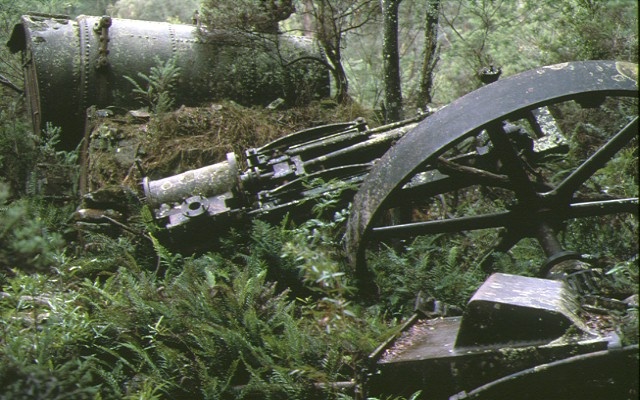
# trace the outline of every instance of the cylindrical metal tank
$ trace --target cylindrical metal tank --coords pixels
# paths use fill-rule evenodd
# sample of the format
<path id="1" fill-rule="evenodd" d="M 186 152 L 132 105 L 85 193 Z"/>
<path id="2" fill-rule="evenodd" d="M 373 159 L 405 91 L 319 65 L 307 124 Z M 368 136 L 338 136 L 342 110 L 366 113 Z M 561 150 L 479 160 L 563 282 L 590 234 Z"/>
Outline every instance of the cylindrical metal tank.
<path id="1" fill-rule="evenodd" d="M 51 15 L 25 15 L 15 27 L 7 45 L 13 53 L 22 51 L 25 71 L 25 89 L 33 118 L 34 130 L 39 133 L 47 121 L 63 129 L 62 147 L 75 147 L 81 138 L 87 108 L 94 105 L 100 108 L 111 106 L 127 109 L 142 106 L 132 93 L 133 85 L 124 76 L 131 77 L 143 86 L 147 83 L 137 75 L 142 73 L 148 76 L 152 67 L 173 58 L 181 71 L 173 94 L 176 105 L 195 105 L 210 101 L 229 99 L 244 105 L 265 105 L 280 97 L 290 104 L 305 103 L 316 97 L 329 96 L 329 75 L 325 67 L 321 50 L 308 38 L 280 35 L 252 35 L 221 31 L 209 31 L 197 26 L 91 16 L 80 16 L 74 19 Z"/>
<path id="2" fill-rule="evenodd" d="M 226 161 L 203 167 L 198 169 L 187 171 L 177 175 L 154 181 L 144 178 L 142 185 L 143 185 L 144 193 L 148 203 L 154 206 L 158 206 L 164 203 L 169 204 L 182 202 L 189 197 L 196 196 L 208 197 L 223 194 L 227 192 L 232 192 L 238 185 L 239 176 L 236 157 L 234 153 L 228 153 Z"/>

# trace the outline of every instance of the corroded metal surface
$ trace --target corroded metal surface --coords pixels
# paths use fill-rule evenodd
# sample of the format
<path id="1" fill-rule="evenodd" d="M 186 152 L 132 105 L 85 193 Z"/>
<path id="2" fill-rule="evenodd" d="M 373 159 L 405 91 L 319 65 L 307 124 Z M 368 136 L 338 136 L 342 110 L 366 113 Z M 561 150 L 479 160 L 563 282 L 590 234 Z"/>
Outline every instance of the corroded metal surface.
<path id="1" fill-rule="evenodd" d="M 494 399 L 613 399 L 625 400 L 638 393 L 638 345 L 622 345 L 621 339 L 610 327 L 610 322 L 587 325 L 587 321 L 594 316 L 579 309 L 578 299 L 563 283 L 558 281 L 494 273 L 478 290 L 469 302 L 463 316 L 430 318 L 418 312 L 409 320 L 402 330 L 369 357 L 372 365 L 368 375 L 367 395 L 374 396 L 384 392 L 408 397 L 420 389 L 422 397 L 429 400 Z M 619 318 L 620 309 L 609 308 L 598 310 L 600 317 Z"/>
<path id="2" fill-rule="evenodd" d="M 194 170 L 187 171 L 181 174 L 154 181 L 145 178 L 142 183 L 146 200 L 153 206 L 158 206 L 163 203 L 180 202 L 192 196 L 199 196 L 208 197 L 223 194 L 235 190 L 238 184 L 239 173 L 235 153 L 228 153 L 226 161 L 207 166 Z"/>
<path id="3" fill-rule="evenodd" d="M 331 210 L 336 211 L 347 206 L 355 191 L 369 171 L 374 161 L 384 153 L 393 142 L 417 125 L 417 121 L 427 116 L 421 115 L 415 118 L 371 129 L 361 117 L 350 122 L 320 126 L 292 133 L 259 148 L 248 149 L 245 153 L 246 170 L 238 171 L 234 153 L 228 154 L 226 161 L 158 180 L 144 179 L 142 183 L 147 203 L 153 208 L 157 224 L 164 229 L 164 237 L 178 248 L 195 248 L 211 246 L 218 233 L 226 230 L 235 223 L 242 223 L 252 218 L 276 221 L 287 214 L 294 220 L 301 221 L 312 217 L 312 206 L 324 198 L 331 200 Z M 198 238 L 202 238 L 203 242 L 198 243 Z"/>
<path id="4" fill-rule="evenodd" d="M 510 343 L 536 343 L 558 339 L 572 326 L 578 332 L 589 331 L 579 317 L 579 301 L 564 282 L 497 273 L 489 277 L 476 292 L 468 303 L 464 313 L 462 323 L 455 342 L 455 348 L 474 347 Z"/>
<path id="5" fill-rule="evenodd" d="M 434 319 L 419 319 L 397 336 L 389 348 L 375 358 L 367 382 L 367 395 L 374 397 L 382 393 L 408 397 L 421 390 L 421 398 L 429 400 L 458 400 L 470 398 L 490 400 L 511 398 L 535 400 L 558 399 L 607 399 L 626 400 L 634 397 L 638 389 L 638 345 L 621 346 L 616 337 L 602 331 L 594 335 L 583 335 L 578 332 L 567 333 L 566 340 L 543 340 L 534 345 L 530 343 L 504 342 L 491 346 L 468 348 L 455 348 L 454 343 L 465 317 L 447 317 Z"/>
<path id="6" fill-rule="evenodd" d="M 132 94 L 133 86 L 124 76 L 139 80 L 143 86 L 147 83 L 139 79 L 138 73 L 150 75 L 150 69 L 173 58 L 181 71 L 174 93 L 176 105 L 195 105 L 207 101 L 230 99 L 245 105 L 266 105 L 280 97 L 294 104 L 329 95 L 329 81 L 328 72 L 321 62 L 323 57 L 318 47 L 309 39 L 284 35 L 276 37 L 257 37 L 243 36 L 224 31 L 206 31 L 196 26 L 92 16 L 80 16 L 75 19 L 53 16 L 25 15 L 15 28 L 8 45 L 12 52 L 23 52 L 26 93 L 30 104 L 36 133 L 48 122 L 65 129 L 64 144 L 75 146 L 82 132 L 86 110 L 89 106 L 127 108 L 141 106 Z M 288 64 L 302 57 L 308 60 Z"/>
<path id="7" fill-rule="evenodd" d="M 565 194 L 549 193 L 544 200 L 547 207 L 534 207 L 541 197 L 528 179 L 506 138 L 509 129 L 501 126 L 503 121 L 528 115 L 534 110 L 557 102 L 573 99 L 588 106 L 599 103 L 604 96 L 636 97 L 638 92 L 637 79 L 637 65 L 610 61 L 588 61 L 559 64 L 528 71 L 485 86 L 457 100 L 429 117 L 401 139 L 378 161 L 355 196 L 347 231 L 347 250 L 361 277 L 368 275 L 364 259 L 365 244 L 370 238 L 386 235 L 423 233 L 495 227 L 521 222 L 523 216 L 535 224 L 537 210 L 544 213 L 562 206 L 574 207 Z M 436 164 L 439 156 L 450 146 L 479 133 L 486 127 L 502 164 L 509 167 L 508 187 L 514 191 L 522 207 L 518 216 L 508 212 L 456 220 L 395 227 L 375 227 L 374 221 L 398 198 L 412 197 L 407 192 L 418 172 L 427 164 Z M 612 141 L 626 142 L 637 135 L 637 119 L 620 132 Z M 611 212 L 633 211 L 638 205 L 637 199 L 630 199 L 626 205 Z M 499 186 L 500 175 L 484 174 Z M 588 173 L 603 161 L 599 160 L 587 169 Z M 613 143 L 613 150 L 621 148 L 619 143 Z M 589 211 L 594 212 L 599 206 L 594 205 Z M 443 193 L 443 189 L 437 188 L 434 193 Z M 474 157 L 480 156 L 479 150 Z"/>

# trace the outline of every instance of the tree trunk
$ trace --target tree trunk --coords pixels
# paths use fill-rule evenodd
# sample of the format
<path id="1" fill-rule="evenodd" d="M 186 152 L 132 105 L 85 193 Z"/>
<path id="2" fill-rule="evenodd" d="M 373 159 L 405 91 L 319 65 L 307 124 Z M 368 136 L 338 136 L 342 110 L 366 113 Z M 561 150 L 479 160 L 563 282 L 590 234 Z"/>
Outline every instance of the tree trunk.
<path id="1" fill-rule="evenodd" d="M 339 22 L 340 16 L 335 13 L 335 10 L 330 1 L 326 0 L 322 0 L 317 3 L 318 8 L 315 12 L 316 26 L 316 37 L 325 52 L 325 54 L 331 65 L 330 71 L 334 78 L 336 90 L 335 99 L 340 104 L 347 104 L 350 100 L 348 93 L 348 79 L 342 63 L 341 54 L 341 43 L 343 31 L 341 29 Z"/>
<path id="2" fill-rule="evenodd" d="M 340 104 L 346 104 L 350 101 L 350 97 L 348 93 L 348 79 L 341 60 L 341 53 L 339 48 L 334 47 L 332 43 L 320 41 L 325 51 L 325 54 L 331 65 L 330 71 L 334 79 L 335 86 L 336 90 L 335 97 L 336 102 Z"/>
<path id="3" fill-rule="evenodd" d="M 351 98 L 348 93 L 348 81 L 346 73 L 342 64 L 339 59 L 334 65 L 334 69 L 333 73 L 335 81 L 336 87 L 336 101 L 340 104 L 347 104 L 350 102 Z"/>
<path id="4" fill-rule="evenodd" d="M 402 98 L 399 59 L 398 38 L 398 11 L 401 0 L 381 0 L 381 5 L 383 17 L 383 59 L 385 118 L 386 123 L 402 120 Z"/>
<path id="5" fill-rule="evenodd" d="M 304 11 L 302 14 L 302 20 L 304 36 L 311 37 L 315 36 L 314 34 L 313 19 L 312 15 L 314 9 L 313 0 L 304 0 Z"/>
<path id="6" fill-rule="evenodd" d="M 440 0 L 427 0 L 427 6 L 425 24 L 425 45 L 423 62 L 420 80 L 420 94 L 417 106 L 424 110 L 428 104 L 432 102 L 433 76 L 434 71 L 439 58 L 439 50 L 437 45 L 438 31 L 438 24 L 440 8 Z"/>

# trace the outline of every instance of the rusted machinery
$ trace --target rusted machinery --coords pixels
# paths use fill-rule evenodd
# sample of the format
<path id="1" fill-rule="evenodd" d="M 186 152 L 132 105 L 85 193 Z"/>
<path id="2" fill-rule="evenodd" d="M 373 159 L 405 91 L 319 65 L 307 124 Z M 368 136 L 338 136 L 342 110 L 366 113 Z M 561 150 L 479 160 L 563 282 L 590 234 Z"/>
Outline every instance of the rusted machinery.
<path id="1" fill-rule="evenodd" d="M 126 109 L 137 108 L 141 105 L 132 94 L 133 86 L 125 77 L 139 80 L 138 72 L 149 75 L 152 68 L 173 59 L 181 72 L 172 94 L 177 105 L 195 105 L 210 101 L 229 99 L 244 105 L 266 105 L 280 97 L 293 105 L 329 95 L 329 78 L 320 49 L 309 38 L 281 35 L 242 35 L 226 31 L 210 31 L 198 26 L 92 16 L 80 16 L 74 19 L 65 16 L 47 15 L 25 15 L 15 27 L 7 44 L 12 52 L 22 52 L 26 93 L 33 120 L 34 130 L 37 134 L 49 122 L 63 129 L 62 146 L 74 149 L 82 137 L 87 107 Z"/>
<path id="2" fill-rule="evenodd" d="M 165 229 L 160 232 L 164 240 L 176 248 L 188 251 L 212 246 L 212 233 L 218 236 L 231 226 L 245 223 L 254 218 L 276 221 L 289 213 L 294 220 L 308 218 L 314 202 L 330 195 L 335 202 L 334 209 L 346 206 L 353 194 L 376 160 L 386 151 L 393 142 L 417 125 L 417 121 L 427 116 L 422 114 L 412 119 L 371 129 L 363 119 L 311 128 L 290 134 L 259 148 L 246 150 L 244 162 L 247 167 L 242 172 L 237 154 L 229 153 L 226 161 L 158 180 L 144 179 L 143 184 L 146 201 L 153 207 L 157 223 Z"/>
<path id="3" fill-rule="evenodd" d="M 563 281 L 497 273 L 490 276 L 471 298 L 462 316 L 441 316 L 428 318 L 418 312 L 405 325 L 400 333 L 379 347 L 370 357 L 371 364 L 365 385 L 369 394 L 390 393 L 408 396 L 420 389 L 425 399 L 446 399 L 450 400 L 473 399 L 493 400 L 500 399 L 635 399 L 638 394 L 638 343 L 630 343 L 611 327 L 615 315 L 637 311 L 637 306 L 611 300 L 606 306 L 590 308 L 581 302 L 595 298 L 604 303 L 603 297 L 576 291 Z"/>
<path id="4" fill-rule="evenodd" d="M 394 239 L 408 242 L 421 236 L 439 237 L 438 243 L 467 243 L 468 257 L 488 273 L 496 270 L 501 254 L 512 258 L 510 265 L 525 270 L 533 254 L 517 260 L 516 255 L 532 246 L 541 251 L 536 278 L 497 273 L 492 275 L 471 298 L 462 316 L 411 320 L 404 333 L 372 355 L 369 390 L 408 394 L 420 389 L 427 399 L 629 399 L 638 397 L 638 342 L 616 330 L 613 315 L 637 315 L 637 300 L 612 299 L 603 289 L 605 278 L 584 256 L 602 250 L 595 248 L 571 248 L 573 231 L 603 232 L 633 227 L 627 243 L 614 243 L 621 257 L 637 264 L 638 184 L 638 107 L 637 64 L 593 61 L 561 64 L 540 68 L 497 81 L 461 98 L 423 121 L 385 153 L 370 171 L 354 197 L 347 229 L 347 247 L 364 287 L 372 275 L 367 266 L 367 252 L 374 251 L 378 243 Z M 547 154 L 536 142 L 553 132 L 559 136 L 554 141 L 562 154 Z M 420 211 L 403 221 L 380 217 L 389 211 L 405 207 Z M 618 171 L 619 179 L 606 182 L 601 170 Z M 621 163 L 625 156 L 637 161 L 624 168 Z M 631 332 L 637 332 L 637 319 L 631 324 Z"/>
<path id="5" fill-rule="evenodd" d="M 630 399 L 638 396 L 637 300 L 612 298 L 601 286 L 606 279 L 585 255 L 599 250 L 572 248 L 571 232 L 601 230 L 628 229 L 629 243 L 616 243 L 621 258 L 637 263 L 638 189 L 638 106 L 637 65 L 607 60 L 558 64 L 529 71 L 494 82 L 455 101 L 415 125 L 405 123 L 372 131 L 361 121 L 321 127 L 292 134 L 246 154 L 247 167 L 241 174 L 234 154 L 221 163 L 165 179 L 144 182 L 145 193 L 169 239 L 211 238 L 217 227 L 226 228 L 238 219 L 279 217 L 288 212 L 303 216 L 312 198 L 338 192 L 339 206 L 352 202 L 347 229 L 347 248 L 363 291 L 372 286 L 372 273 L 367 266 L 367 257 L 382 242 L 415 240 L 426 235 L 436 236 L 442 245 L 461 237 L 471 259 L 490 276 L 471 299 L 461 317 L 418 312 L 397 335 L 371 355 L 371 365 L 362 385 L 370 393 L 395 393 L 409 395 L 418 389 L 426 399 Z M 501 255 L 511 258 L 512 268 L 525 268 L 535 261 L 538 278 L 497 272 Z M 619 321 L 635 316 L 630 338 L 615 329 Z M 602 171 L 619 172 L 619 180 L 605 179 Z M 386 217 L 399 209 L 413 212 L 395 212 L 399 218 Z M 527 254 L 526 259 L 518 259 L 513 254 Z M 537 247 L 539 261 L 531 255 Z"/>
<path id="6" fill-rule="evenodd" d="M 635 145 L 638 132 L 635 99 L 637 95 L 637 65 L 619 62 L 592 61 L 558 64 L 522 73 L 483 87 L 457 100 L 427 119 L 380 158 L 355 196 L 347 233 L 349 252 L 362 275 L 366 275 L 364 253 L 367 242 L 383 239 L 485 229 L 502 229 L 497 245 L 499 251 L 507 251 L 525 237 L 537 238 L 549 260 L 541 272 L 543 277 L 558 263 L 571 257 L 549 233 L 557 229 L 562 222 L 570 219 L 618 213 L 638 213 L 637 180 L 635 197 L 621 198 L 594 183 L 598 171 L 612 161 L 621 149 Z M 488 195 L 486 212 L 480 215 L 468 216 L 447 212 L 430 212 L 432 219 L 385 226 L 379 224 L 379 217 L 387 210 L 409 204 L 415 208 L 419 200 L 429 207 L 443 209 L 442 196 L 454 193 L 458 198 L 491 186 L 500 189 Z M 561 131 L 563 136 L 551 139 L 557 143 L 564 142 L 566 155 L 577 151 L 586 157 L 572 163 L 565 157 L 562 172 L 545 163 L 544 152 L 537 151 L 535 142 L 545 138 L 550 131 Z M 573 120 L 556 121 L 546 117 L 552 107 L 559 114 L 572 112 Z M 610 121 L 611 110 L 627 107 L 628 119 Z M 580 143 L 592 139 L 594 144 Z M 599 138 L 590 137 L 596 132 Z"/>

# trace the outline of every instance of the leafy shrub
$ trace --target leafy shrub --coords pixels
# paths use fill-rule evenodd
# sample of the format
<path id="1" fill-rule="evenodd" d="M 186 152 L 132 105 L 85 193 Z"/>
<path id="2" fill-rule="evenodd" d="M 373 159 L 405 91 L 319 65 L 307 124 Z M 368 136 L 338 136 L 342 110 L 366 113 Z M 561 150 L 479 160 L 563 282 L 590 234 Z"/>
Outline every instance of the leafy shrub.
<path id="1" fill-rule="evenodd" d="M 462 307 L 485 278 L 485 274 L 479 267 L 476 260 L 471 258 L 460 240 L 447 235 L 436 235 L 416 238 L 405 250 L 397 250 L 390 246 L 385 247 L 369 257 L 369 264 L 376 277 L 376 282 L 380 290 L 379 298 L 390 314 L 396 317 L 401 317 L 411 313 L 418 293 L 426 294 L 446 303 Z"/>
<path id="2" fill-rule="evenodd" d="M 339 223 L 317 221 L 292 229 L 257 222 L 249 232 L 237 232 L 220 252 L 190 258 L 172 254 L 154 241 L 158 262 L 139 260 L 131 255 L 135 250 L 126 239 L 103 238 L 104 246 L 96 246 L 88 258 L 67 258 L 51 273 L 30 275 L 19 272 L 3 285 L 3 301 L 0 307 L 4 350 L 0 352 L 1 359 L 14 360 L 0 374 L 1 387 L 18 398 L 27 397 L 29 384 L 54 397 L 66 392 L 77 398 L 99 396 L 106 398 L 257 398 L 292 399 L 349 398 L 329 385 L 319 388 L 317 384 L 357 379 L 367 355 L 390 329 L 377 315 L 368 313 L 349 298 L 347 277 L 334 262 L 338 254 L 330 250 L 339 238 Z M 292 290 L 267 278 L 280 270 L 296 271 L 298 282 L 294 290 L 310 294 L 306 297 L 292 296 Z M 100 242 L 98 235 L 91 240 Z"/>
<path id="3" fill-rule="evenodd" d="M 37 199 L 24 199 L 13 201 L 9 201 L 9 191 L 7 185 L 0 181 L 0 270 L 7 272 L 14 269 L 29 271 L 46 271 L 51 268 L 57 266 L 57 261 L 65 243 L 60 233 L 56 231 L 54 227 L 59 227 L 62 220 L 68 216 L 65 210 Z M 67 207 L 66 211 L 70 211 Z"/>
<path id="4" fill-rule="evenodd" d="M 3 285 L 2 300 L 0 308 L 1 334 L 0 359 L 0 399 L 31 399 L 36 398 L 59 399 L 65 398 L 82 399 L 93 399 L 99 391 L 93 378 L 92 371 L 96 366 L 94 357 L 86 354 L 85 346 L 94 333 L 87 311 L 80 306 L 78 293 L 71 291 L 64 291 L 60 281 L 50 279 L 50 274 L 27 274 L 20 271 L 7 283 Z"/>
<path id="5" fill-rule="evenodd" d="M 14 196 L 18 196 L 23 195 L 26 191 L 26 183 L 31 173 L 35 167 L 35 161 L 38 157 L 37 139 L 31 132 L 31 128 L 19 117 L 20 109 L 18 101 L 12 103 L 6 108 L 0 108 L 0 173 L 4 178 Z"/>
<path id="6" fill-rule="evenodd" d="M 145 82 L 143 86 L 129 76 L 123 76 L 134 86 L 133 93 L 147 105 L 148 105 L 153 113 L 160 114 L 167 112 L 173 107 L 175 101 L 173 91 L 181 72 L 181 68 L 177 66 L 174 58 L 162 62 L 157 56 L 155 59 L 156 65 L 151 67 L 149 75 L 140 72 L 136 75 Z"/>

